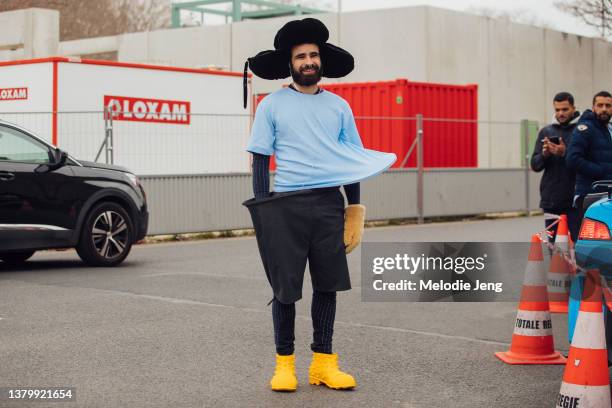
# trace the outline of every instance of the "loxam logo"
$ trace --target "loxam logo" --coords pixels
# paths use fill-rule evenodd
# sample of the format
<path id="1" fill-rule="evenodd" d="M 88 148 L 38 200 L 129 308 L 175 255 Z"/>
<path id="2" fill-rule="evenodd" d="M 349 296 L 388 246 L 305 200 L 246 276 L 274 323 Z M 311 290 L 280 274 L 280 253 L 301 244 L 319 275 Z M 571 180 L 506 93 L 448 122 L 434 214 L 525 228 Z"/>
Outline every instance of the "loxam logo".
<path id="1" fill-rule="evenodd" d="M 139 98 L 119 96 L 114 96 L 104 95 L 104 102 L 105 109 L 109 107 L 112 113 L 113 120 L 124 121 L 131 121 L 176 124 L 190 124 L 190 102 L 184 101 L 165 100 L 145 98 Z"/>
<path id="2" fill-rule="evenodd" d="M 28 99 L 28 87 L 21 87 L 19 88 L 0 88 L 0 101 L 20 100 L 24 100 Z"/>

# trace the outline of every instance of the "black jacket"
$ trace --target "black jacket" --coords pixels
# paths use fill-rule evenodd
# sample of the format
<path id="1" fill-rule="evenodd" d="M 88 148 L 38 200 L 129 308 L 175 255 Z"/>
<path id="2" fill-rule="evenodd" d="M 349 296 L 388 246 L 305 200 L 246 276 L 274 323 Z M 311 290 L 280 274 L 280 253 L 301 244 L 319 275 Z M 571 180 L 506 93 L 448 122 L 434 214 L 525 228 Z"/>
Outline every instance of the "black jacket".
<path id="1" fill-rule="evenodd" d="M 594 181 L 601 180 L 608 180 L 612 179 L 612 140 L 606 124 L 598 120 L 596 115 L 590 110 L 586 110 L 579 120 L 578 124 L 574 130 L 571 143 L 566 154 L 566 160 L 568 167 L 575 170 L 576 174 L 576 185 L 575 189 L 577 195 L 584 196 L 591 192 L 591 185 Z"/>
<path id="2" fill-rule="evenodd" d="M 531 159 L 531 168 L 537 172 L 544 171 L 540 186 L 540 192 L 541 196 L 540 207 L 544 209 L 562 209 L 571 208 L 573 203 L 575 176 L 574 172 L 567 167 L 565 161 L 565 157 L 550 155 L 547 157 L 542 156 L 542 147 L 544 138 L 561 137 L 566 146 L 570 145 L 573 132 L 579 117 L 579 113 L 576 114 L 570 123 L 562 125 L 556 122 L 546 126 L 540 130 Z"/>

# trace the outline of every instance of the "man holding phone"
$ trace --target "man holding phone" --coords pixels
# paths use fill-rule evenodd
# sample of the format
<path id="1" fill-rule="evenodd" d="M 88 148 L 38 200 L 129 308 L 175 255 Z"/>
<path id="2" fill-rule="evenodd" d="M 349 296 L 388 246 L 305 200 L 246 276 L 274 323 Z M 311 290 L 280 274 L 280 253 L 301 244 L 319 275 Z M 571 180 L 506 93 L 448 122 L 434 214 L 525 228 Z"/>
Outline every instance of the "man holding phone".
<path id="1" fill-rule="evenodd" d="M 553 98 L 554 116 L 554 122 L 542 128 L 539 133 L 531 160 L 531 168 L 537 172 L 544 171 L 540 186 L 541 199 L 540 206 L 545 214 L 545 224 L 547 228 L 555 221 L 556 215 L 566 214 L 568 219 L 568 225 L 573 241 L 577 239 L 578 221 L 578 215 L 573 205 L 575 173 L 565 165 L 565 156 L 567 147 L 570 143 L 572 135 L 580 114 L 575 108 L 573 96 L 567 92 L 560 92 Z M 556 225 L 552 230 L 552 242 L 556 236 Z"/>

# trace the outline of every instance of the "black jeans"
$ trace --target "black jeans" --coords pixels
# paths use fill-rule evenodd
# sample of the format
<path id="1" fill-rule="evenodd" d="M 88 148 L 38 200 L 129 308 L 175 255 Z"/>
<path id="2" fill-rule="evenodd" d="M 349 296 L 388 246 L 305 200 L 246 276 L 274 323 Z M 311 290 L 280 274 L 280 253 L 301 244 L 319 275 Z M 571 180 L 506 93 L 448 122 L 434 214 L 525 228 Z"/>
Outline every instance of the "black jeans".
<path id="1" fill-rule="evenodd" d="M 332 343 L 336 306 L 336 292 L 324 292 L 315 290 L 313 293 L 311 312 L 313 328 L 313 341 L 310 345 L 313 352 L 332 354 Z M 295 303 L 284 304 L 274 298 L 272 302 L 272 310 L 276 350 L 277 354 L 282 355 L 290 355 L 294 353 L 295 330 Z"/>

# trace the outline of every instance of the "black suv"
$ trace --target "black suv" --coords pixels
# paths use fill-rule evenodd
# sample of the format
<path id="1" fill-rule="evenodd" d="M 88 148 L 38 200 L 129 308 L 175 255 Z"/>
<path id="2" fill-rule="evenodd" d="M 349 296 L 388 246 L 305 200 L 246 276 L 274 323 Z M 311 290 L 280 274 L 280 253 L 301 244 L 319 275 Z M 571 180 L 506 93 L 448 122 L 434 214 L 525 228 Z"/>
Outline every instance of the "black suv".
<path id="1" fill-rule="evenodd" d="M 93 266 L 116 266 L 126 258 L 133 244 L 145 236 L 148 225 L 148 214 L 145 193 L 137 177 L 126 169 L 116 166 L 75 160 L 63 151 L 43 141 L 21 127 L 0 120 L 0 259 L 7 263 L 20 263 L 31 257 L 38 249 L 75 247 L 82 260 Z"/>

